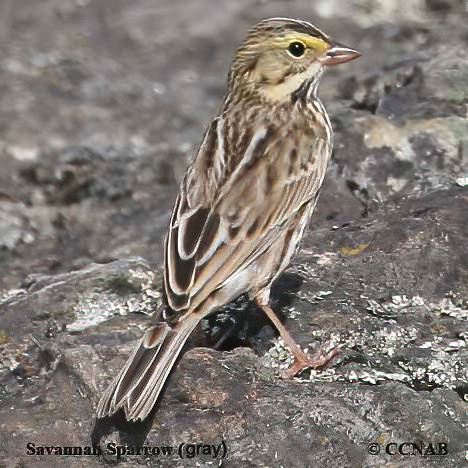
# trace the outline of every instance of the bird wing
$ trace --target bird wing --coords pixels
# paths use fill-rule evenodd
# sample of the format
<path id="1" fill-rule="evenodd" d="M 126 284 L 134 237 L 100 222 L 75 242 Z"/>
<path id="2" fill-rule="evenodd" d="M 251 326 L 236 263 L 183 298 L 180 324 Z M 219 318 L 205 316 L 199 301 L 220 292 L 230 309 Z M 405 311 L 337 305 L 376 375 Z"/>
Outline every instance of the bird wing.
<path id="1" fill-rule="evenodd" d="M 199 306 L 218 288 L 234 280 L 234 274 L 249 266 L 261 255 L 269 249 L 289 225 L 293 222 L 304 205 L 315 199 L 322 182 L 329 154 L 329 146 L 324 138 L 318 138 L 316 134 L 306 136 L 297 130 L 286 134 L 276 129 L 261 127 L 254 133 L 246 145 L 240 160 L 231 170 L 221 170 L 229 166 L 229 157 L 224 154 L 210 154 L 212 163 L 210 167 L 206 166 L 207 154 L 201 151 L 220 151 L 218 126 L 214 123 L 208 130 L 200 150 L 185 178 L 173 211 L 165 247 L 165 286 L 168 302 L 174 314 L 171 318 L 176 319 Z M 216 168 L 220 160 L 225 165 Z"/>

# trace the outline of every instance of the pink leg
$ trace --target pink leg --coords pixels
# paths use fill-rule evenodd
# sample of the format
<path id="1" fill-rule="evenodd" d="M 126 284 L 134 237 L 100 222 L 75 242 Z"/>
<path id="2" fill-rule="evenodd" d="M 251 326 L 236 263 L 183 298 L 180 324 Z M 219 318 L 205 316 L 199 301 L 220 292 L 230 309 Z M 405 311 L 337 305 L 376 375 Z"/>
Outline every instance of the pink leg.
<path id="1" fill-rule="evenodd" d="M 277 316 L 268 304 L 261 304 L 257 298 L 256 303 L 268 316 L 275 326 L 286 345 L 294 355 L 294 362 L 292 366 L 284 371 L 281 372 L 281 376 L 285 378 L 289 378 L 298 374 L 306 368 L 321 368 L 328 364 L 338 353 L 340 349 L 340 345 L 325 354 L 320 354 L 313 356 L 311 356 L 302 351 L 293 338 L 281 322 Z"/>

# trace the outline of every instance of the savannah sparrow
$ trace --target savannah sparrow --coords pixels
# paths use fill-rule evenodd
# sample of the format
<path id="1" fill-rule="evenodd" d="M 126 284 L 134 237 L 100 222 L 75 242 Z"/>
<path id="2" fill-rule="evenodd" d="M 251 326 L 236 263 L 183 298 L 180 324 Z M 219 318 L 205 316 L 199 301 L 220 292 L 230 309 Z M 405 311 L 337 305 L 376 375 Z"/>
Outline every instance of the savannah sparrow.
<path id="1" fill-rule="evenodd" d="M 301 351 L 268 304 L 271 285 L 291 261 L 314 209 L 332 149 L 332 128 L 326 112 L 316 93 L 324 66 L 344 63 L 360 56 L 359 52 L 335 43 L 326 35 L 308 22 L 282 18 L 273 18 L 262 21 L 251 30 L 235 55 L 228 77 L 228 88 L 219 112 L 208 127 L 183 180 L 173 211 L 165 243 L 165 259 L 164 282 L 166 302 L 161 321 L 144 335 L 129 360 L 101 398 L 97 411 L 97 417 L 110 416 L 121 408 L 129 421 L 147 418 L 156 402 L 167 377 L 188 337 L 201 319 L 245 293 L 268 315 L 294 355 L 295 361 L 288 374 L 292 376 L 305 367 L 320 367 L 331 358 L 331 354 L 312 357 Z"/>

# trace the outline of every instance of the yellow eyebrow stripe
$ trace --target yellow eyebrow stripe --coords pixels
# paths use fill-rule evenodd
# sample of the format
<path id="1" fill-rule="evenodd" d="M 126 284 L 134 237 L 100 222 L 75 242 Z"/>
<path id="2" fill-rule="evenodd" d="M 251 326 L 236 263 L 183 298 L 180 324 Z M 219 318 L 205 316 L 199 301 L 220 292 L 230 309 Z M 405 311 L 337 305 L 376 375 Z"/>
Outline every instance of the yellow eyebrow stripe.
<path id="1" fill-rule="evenodd" d="M 304 43 L 307 48 L 316 51 L 320 53 L 325 51 L 329 46 L 324 40 L 304 34 L 298 33 L 291 33 L 279 38 L 277 38 L 274 42 L 278 47 L 283 48 L 287 48 L 291 42 L 298 41 Z"/>
<path id="2" fill-rule="evenodd" d="M 329 46 L 325 41 L 319 38 L 318 38 L 307 36 L 305 40 L 304 41 L 307 47 L 307 48 L 312 49 L 321 53 L 325 51 Z"/>

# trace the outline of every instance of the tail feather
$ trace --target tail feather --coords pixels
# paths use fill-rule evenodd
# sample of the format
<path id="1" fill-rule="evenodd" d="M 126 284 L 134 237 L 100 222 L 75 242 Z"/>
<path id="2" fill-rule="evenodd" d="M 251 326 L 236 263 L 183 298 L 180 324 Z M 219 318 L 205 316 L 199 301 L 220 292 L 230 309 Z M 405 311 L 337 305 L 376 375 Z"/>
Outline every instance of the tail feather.
<path id="1" fill-rule="evenodd" d="M 159 324 L 145 333 L 135 350 L 116 378 L 103 394 L 98 404 L 97 413 L 98 418 L 112 415 L 120 409 L 124 410 L 126 419 L 130 421 L 143 420 L 149 415 L 157 400 L 166 380 L 180 353 L 186 341 L 199 321 L 199 318 L 192 315 L 180 322 L 173 329 L 165 323 Z"/>

